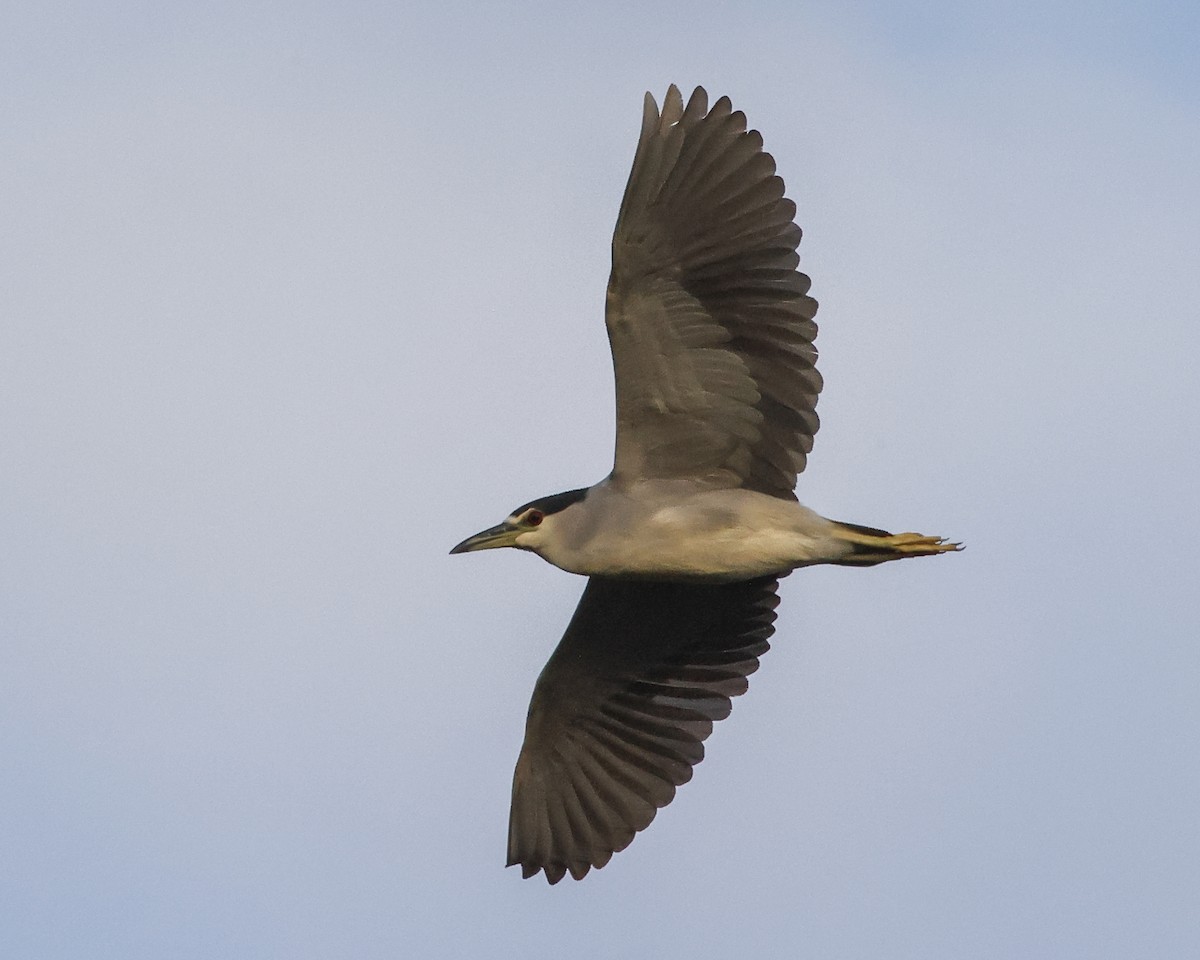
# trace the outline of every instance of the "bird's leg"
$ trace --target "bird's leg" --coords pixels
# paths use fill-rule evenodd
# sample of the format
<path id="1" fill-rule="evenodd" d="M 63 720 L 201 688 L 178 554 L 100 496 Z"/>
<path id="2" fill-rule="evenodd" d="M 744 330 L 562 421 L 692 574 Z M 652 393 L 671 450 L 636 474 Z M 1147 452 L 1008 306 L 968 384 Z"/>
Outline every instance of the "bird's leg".
<path id="1" fill-rule="evenodd" d="M 962 550 L 962 544 L 948 541 L 944 538 L 923 535 L 913 532 L 892 534 L 885 531 L 853 524 L 833 522 L 837 538 L 849 547 L 849 552 L 841 558 L 831 562 L 842 565 L 871 565 L 912 556 L 929 556 Z"/>

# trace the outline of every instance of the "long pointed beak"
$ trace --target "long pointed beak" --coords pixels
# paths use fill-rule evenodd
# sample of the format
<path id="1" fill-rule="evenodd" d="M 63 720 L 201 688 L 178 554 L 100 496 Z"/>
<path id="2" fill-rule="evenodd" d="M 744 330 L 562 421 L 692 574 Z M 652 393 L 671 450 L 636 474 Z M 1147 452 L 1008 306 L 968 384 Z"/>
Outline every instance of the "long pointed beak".
<path id="1" fill-rule="evenodd" d="M 517 526 L 506 521 L 502 523 L 469 537 L 451 549 L 450 554 L 457 554 L 501 547 L 514 546 L 516 537 L 521 531 Z"/>

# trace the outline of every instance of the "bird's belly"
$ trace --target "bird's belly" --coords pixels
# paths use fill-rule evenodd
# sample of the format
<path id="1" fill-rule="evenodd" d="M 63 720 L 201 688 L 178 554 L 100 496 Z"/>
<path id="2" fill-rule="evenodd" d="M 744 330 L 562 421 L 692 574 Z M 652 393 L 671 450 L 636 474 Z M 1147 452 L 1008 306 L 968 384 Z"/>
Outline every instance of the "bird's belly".
<path id="1" fill-rule="evenodd" d="M 679 518 L 668 515 L 649 519 L 639 529 L 636 537 L 617 540 L 600 537 L 590 543 L 579 558 L 585 568 L 574 571 L 589 575 L 674 580 L 737 581 L 787 572 L 799 566 L 831 558 L 841 550 L 820 531 L 810 532 L 786 528 L 747 528 L 734 523 L 709 522 L 696 524 L 695 518 Z"/>

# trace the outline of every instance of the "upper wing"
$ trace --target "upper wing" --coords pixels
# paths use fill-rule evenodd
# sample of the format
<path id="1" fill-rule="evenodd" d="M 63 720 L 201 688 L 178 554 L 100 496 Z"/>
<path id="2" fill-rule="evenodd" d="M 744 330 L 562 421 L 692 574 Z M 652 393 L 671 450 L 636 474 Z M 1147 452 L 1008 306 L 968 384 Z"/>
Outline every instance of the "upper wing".
<path id="1" fill-rule="evenodd" d="M 815 368 L 816 301 L 807 296 L 810 279 L 796 270 L 801 232 L 794 222 L 795 210 L 757 131 L 746 131 L 746 117 L 723 97 L 708 110 L 704 88 L 696 88 L 684 110 L 679 90 L 671 85 L 660 116 L 653 98 L 647 93 L 641 134 L 613 238 L 613 266 L 608 287 L 606 317 L 616 376 L 617 432 L 614 481 L 688 476 L 718 486 L 742 486 L 789 499 L 818 427 L 815 404 L 823 382 Z"/>
<path id="2" fill-rule="evenodd" d="M 730 698 L 743 693 L 774 628 L 777 580 L 770 578 L 719 586 L 591 578 L 563 638 L 538 678 L 529 710 L 525 740 L 515 769 L 508 846 L 508 865 L 520 864 L 525 878 L 544 870 L 549 883 L 556 883 L 567 871 L 580 880 L 592 866 L 601 867 L 650 823 L 659 808 L 668 804 L 704 755 L 702 742 L 731 710 Z"/>

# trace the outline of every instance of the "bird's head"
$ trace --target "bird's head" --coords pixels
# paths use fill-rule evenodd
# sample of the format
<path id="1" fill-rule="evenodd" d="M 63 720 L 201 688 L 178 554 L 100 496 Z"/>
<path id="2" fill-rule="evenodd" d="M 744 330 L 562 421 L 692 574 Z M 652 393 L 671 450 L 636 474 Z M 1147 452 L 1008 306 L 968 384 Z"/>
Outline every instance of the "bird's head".
<path id="1" fill-rule="evenodd" d="M 536 551 L 553 536 L 557 516 L 568 508 L 581 502 L 587 496 L 587 489 L 583 488 L 537 499 L 518 507 L 501 523 L 478 533 L 457 544 L 449 553 L 456 554 L 502 547 L 515 547 L 521 549 Z"/>

